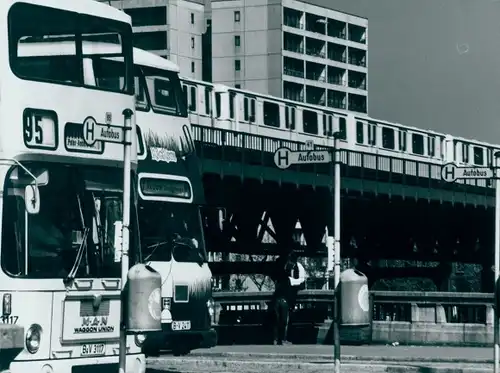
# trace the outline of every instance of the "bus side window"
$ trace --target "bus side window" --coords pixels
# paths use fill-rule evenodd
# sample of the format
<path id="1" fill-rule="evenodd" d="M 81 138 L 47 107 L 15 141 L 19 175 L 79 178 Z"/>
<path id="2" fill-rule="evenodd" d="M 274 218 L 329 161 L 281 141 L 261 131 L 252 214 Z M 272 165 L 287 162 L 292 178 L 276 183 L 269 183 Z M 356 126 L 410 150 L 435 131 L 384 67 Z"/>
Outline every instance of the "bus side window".
<path id="1" fill-rule="evenodd" d="M 185 107 L 188 107 L 189 105 L 188 96 L 188 92 L 187 88 L 188 89 L 187 85 L 183 85 L 182 87 L 183 93 L 183 97 L 185 105 Z"/>

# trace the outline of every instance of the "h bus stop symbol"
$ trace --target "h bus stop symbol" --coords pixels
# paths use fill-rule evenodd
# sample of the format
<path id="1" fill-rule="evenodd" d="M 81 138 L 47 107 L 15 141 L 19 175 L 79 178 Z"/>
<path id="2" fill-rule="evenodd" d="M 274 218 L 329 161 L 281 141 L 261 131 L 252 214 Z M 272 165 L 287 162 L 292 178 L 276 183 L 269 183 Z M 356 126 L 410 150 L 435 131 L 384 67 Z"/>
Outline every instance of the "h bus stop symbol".
<path id="1" fill-rule="evenodd" d="M 448 164 L 442 167 L 441 173 L 442 179 L 447 182 L 454 182 L 457 178 L 457 174 L 456 170 L 457 166 L 453 164 Z"/>
<path id="2" fill-rule="evenodd" d="M 96 141 L 96 136 L 95 132 L 97 129 L 97 124 L 96 120 L 92 117 L 88 117 L 84 120 L 83 127 L 83 131 L 84 139 L 86 143 L 88 146 L 92 146 Z"/>
<path id="3" fill-rule="evenodd" d="M 274 155 L 274 161 L 276 166 L 281 169 L 285 169 L 289 167 L 291 163 L 291 150 L 287 148 L 280 148 L 278 149 L 277 149 Z"/>

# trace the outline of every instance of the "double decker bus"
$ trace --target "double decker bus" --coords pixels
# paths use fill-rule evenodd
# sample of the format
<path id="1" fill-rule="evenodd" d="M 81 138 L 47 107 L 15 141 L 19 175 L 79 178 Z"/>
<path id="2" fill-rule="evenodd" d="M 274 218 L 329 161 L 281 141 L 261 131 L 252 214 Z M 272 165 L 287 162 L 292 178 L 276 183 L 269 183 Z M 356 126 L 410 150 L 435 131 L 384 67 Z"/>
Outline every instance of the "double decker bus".
<path id="1" fill-rule="evenodd" d="M 120 226 L 123 206 L 123 144 L 98 141 L 91 143 L 84 138 L 83 129 L 105 125 L 109 137 L 125 132 L 125 124 L 130 124 L 135 138 L 135 119 L 125 120 L 123 113 L 134 109 L 132 29 L 129 16 L 107 5 L 89 0 L 62 2 L 58 0 L 3 0 L 0 4 L 0 48 L 5 51 L 0 56 L 0 151 L 1 205 L 0 277 L 1 319 L 3 323 L 17 323 L 25 328 L 25 347 L 10 365 L 10 373 L 42 372 L 47 373 L 100 373 L 118 371 L 121 300 L 120 252 L 114 245 L 115 227 Z M 142 336 L 127 336 L 126 372 L 145 373 L 145 357 L 141 351 Z M 132 195 L 129 256 L 132 264 L 140 260 L 137 211 Z M 132 169 L 137 167 L 136 143 L 132 140 Z M 117 65 L 109 58 L 118 58 L 123 62 Z M 104 38 L 111 41 L 106 43 L 93 43 Z"/>
<path id="2" fill-rule="evenodd" d="M 184 355 L 197 348 L 213 347 L 216 343 L 216 333 L 212 326 L 214 319 L 214 303 L 212 299 L 211 279 L 212 275 L 208 265 L 200 208 L 204 201 L 204 194 L 198 159 L 195 152 L 186 105 L 179 78 L 179 68 L 171 62 L 154 54 L 134 48 L 136 103 L 136 112 L 138 132 L 138 150 L 139 170 L 138 177 L 139 209 L 138 213 L 144 261 L 162 275 L 162 332 L 149 334 L 144 344 L 146 355 L 156 355 L 160 348 L 171 350 L 175 355 Z"/>

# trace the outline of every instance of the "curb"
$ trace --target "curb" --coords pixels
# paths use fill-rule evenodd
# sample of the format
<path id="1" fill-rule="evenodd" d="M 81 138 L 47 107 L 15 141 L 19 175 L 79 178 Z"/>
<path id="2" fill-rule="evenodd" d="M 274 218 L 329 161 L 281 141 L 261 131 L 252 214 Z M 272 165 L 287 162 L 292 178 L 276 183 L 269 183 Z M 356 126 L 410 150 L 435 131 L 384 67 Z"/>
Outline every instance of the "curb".
<path id="1" fill-rule="evenodd" d="M 189 355 L 190 357 L 209 358 L 257 359 L 262 360 L 290 360 L 309 361 L 314 360 L 333 361 L 333 350 L 331 355 L 323 354 L 307 354 L 285 353 L 259 353 L 227 352 L 200 352 L 192 351 Z M 464 364 L 493 364 L 493 359 L 475 358 L 467 358 L 467 359 L 452 357 L 445 357 L 437 358 L 433 357 L 401 356 L 368 356 L 342 355 L 342 361 L 354 362 L 358 361 L 389 362 L 403 363 L 407 362 L 418 363 L 441 363 Z"/>
<path id="2" fill-rule="evenodd" d="M 289 373 L 331 373 L 334 369 L 334 364 L 331 362 L 318 362 L 262 361 L 240 360 L 218 359 L 205 359 L 173 358 L 167 356 L 158 358 L 148 358 L 147 365 L 150 370 L 161 371 L 197 372 L 209 372 L 268 373 L 286 372 Z M 371 363 L 343 363 L 341 366 L 342 373 L 383 373 L 387 372 L 392 373 L 482 373 L 491 372 L 491 368 L 481 367 L 426 366 L 420 365 L 406 365 Z"/>

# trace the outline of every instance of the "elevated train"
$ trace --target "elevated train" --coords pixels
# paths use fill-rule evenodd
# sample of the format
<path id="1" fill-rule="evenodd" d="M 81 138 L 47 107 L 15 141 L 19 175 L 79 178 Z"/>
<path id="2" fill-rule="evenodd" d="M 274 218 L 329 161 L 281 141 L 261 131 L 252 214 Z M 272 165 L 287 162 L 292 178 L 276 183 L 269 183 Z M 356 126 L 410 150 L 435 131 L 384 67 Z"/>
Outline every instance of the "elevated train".
<path id="1" fill-rule="evenodd" d="M 192 125 L 204 127 L 212 127 L 302 143 L 311 141 L 317 146 L 333 146 L 333 133 L 339 130 L 341 140 L 339 148 L 369 154 L 374 154 L 439 165 L 451 162 L 461 165 L 484 167 L 492 164 L 494 151 L 500 150 L 500 146 L 400 124 L 375 119 L 368 116 L 337 109 L 297 102 L 267 95 L 195 80 L 183 77 L 182 82 Z M 236 146 L 241 139 L 234 138 L 229 140 Z M 204 141 L 217 142 L 217 139 L 204 138 Z M 431 177 L 440 178 L 437 173 Z M 276 149 L 264 149 L 271 152 Z M 235 107 L 240 108 L 236 114 Z M 369 164 L 363 167 L 374 167 Z"/>

